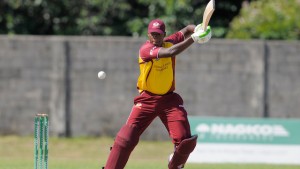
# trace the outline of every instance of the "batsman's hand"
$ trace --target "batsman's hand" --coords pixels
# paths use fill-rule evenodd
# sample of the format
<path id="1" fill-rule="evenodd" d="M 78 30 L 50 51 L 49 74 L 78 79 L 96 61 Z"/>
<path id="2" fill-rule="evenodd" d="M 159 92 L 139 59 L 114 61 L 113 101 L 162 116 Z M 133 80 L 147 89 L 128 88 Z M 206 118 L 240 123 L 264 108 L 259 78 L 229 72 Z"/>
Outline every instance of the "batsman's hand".
<path id="1" fill-rule="evenodd" d="M 203 24 L 200 24 L 196 26 L 194 30 L 194 32 L 191 36 L 195 43 L 196 42 L 200 44 L 202 44 L 208 42 L 211 38 L 211 31 L 212 33 L 210 26 L 207 26 L 206 31 L 203 30 L 202 25 Z"/>

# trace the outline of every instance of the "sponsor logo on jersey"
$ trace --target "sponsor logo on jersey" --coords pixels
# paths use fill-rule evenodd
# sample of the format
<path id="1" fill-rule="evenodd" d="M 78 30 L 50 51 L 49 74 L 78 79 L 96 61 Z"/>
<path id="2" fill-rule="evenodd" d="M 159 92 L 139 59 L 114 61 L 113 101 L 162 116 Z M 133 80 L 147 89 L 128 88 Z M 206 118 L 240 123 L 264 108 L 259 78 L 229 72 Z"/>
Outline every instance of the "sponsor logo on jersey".
<path id="1" fill-rule="evenodd" d="M 150 55 L 153 55 L 153 51 L 158 47 L 154 46 L 150 51 Z"/>

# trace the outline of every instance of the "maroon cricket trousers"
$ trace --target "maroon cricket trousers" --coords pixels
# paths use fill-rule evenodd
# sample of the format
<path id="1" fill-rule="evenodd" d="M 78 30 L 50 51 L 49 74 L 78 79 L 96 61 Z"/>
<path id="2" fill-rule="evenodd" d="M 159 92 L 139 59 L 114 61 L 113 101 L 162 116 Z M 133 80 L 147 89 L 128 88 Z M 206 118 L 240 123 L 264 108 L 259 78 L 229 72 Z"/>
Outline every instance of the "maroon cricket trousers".
<path id="1" fill-rule="evenodd" d="M 140 130 L 139 133 L 142 134 L 143 132 L 151 123 L 156 117 L 159 117 L 166 128 L 175 145 L 177 145 L 183 140 L 191 137 L 190 127 L 187 116 L 187 113 L 183 106 L 183 100 L 180 95 L 174 92 L 171 92 L 164 95 L 156 95 L 146 91 L 143 91 L 140 95 L 134 98 L 134 105 L 126 123 L 130 125 L 135 125 Z"/>

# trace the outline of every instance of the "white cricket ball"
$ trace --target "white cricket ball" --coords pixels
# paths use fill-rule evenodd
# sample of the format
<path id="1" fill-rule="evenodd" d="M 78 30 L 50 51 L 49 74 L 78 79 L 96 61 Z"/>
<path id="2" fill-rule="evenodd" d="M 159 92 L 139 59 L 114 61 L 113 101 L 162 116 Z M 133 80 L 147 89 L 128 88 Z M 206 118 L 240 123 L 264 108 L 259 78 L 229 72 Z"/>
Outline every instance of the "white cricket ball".
<path id="1" fill-rule="evenodd" d="M 98 74 L 98 78 L 100 79 L 104 79 L 106 77 L 106 73 L 103 71 L 99 71 Z"/>

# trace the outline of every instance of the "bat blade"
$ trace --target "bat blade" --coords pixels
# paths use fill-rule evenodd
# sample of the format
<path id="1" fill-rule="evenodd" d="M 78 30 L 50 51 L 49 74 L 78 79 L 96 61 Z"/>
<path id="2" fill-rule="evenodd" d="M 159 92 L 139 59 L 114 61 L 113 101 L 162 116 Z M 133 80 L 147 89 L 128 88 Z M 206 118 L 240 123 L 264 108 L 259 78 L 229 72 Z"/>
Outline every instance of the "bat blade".
<path id="1" fill-rule="evenodd" d="M 203 30 L 205 31 L 212 15 L 215 9 L 215 0 L 210 0 L 210 1 L 207 5 L 204 12 L 203 16 L 203 20 L 202 24 L 203 26 Z"/>

